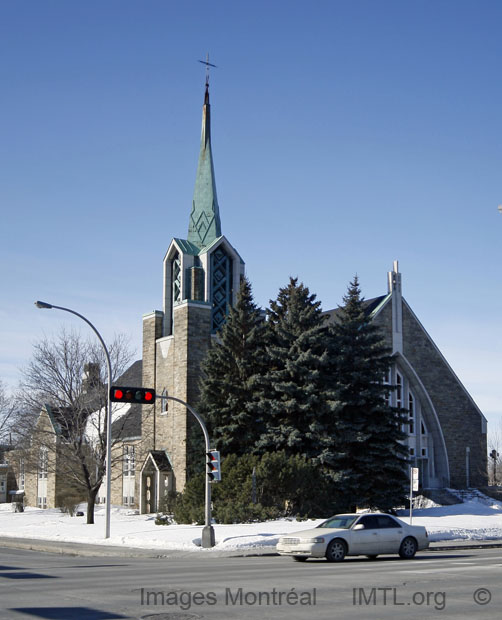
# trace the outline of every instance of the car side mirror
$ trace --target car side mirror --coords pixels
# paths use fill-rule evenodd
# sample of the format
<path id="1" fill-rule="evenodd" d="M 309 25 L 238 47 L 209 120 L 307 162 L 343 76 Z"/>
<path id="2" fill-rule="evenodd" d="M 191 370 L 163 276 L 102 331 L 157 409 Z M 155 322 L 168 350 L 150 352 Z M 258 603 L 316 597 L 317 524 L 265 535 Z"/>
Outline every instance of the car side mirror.
<path id="1" fill-rule="evenodd" d="M 365 525 L 360 523 L 356 525 L 355 525 L 353 529 L 354 531 L 358 530 L 362 530 L 365 529 Z"/>

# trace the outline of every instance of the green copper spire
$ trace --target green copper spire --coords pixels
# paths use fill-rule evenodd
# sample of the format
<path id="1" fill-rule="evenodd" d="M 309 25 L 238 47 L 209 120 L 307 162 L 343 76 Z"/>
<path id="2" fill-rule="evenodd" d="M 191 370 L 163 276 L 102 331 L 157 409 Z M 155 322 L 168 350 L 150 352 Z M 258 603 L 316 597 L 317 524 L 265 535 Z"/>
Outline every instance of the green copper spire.
<path id="1" fill-rule="evenodd" d="M 193 198 L 192 210 L 190 216 L 188 236 L 188 241 L 202 248 L 208 245 L 221 236 L 221 228 L 211 147 L 209 89 L 208 78 L 206 78 L 206 88 L 203 108 L 201 141 L 199 158 Z"/>

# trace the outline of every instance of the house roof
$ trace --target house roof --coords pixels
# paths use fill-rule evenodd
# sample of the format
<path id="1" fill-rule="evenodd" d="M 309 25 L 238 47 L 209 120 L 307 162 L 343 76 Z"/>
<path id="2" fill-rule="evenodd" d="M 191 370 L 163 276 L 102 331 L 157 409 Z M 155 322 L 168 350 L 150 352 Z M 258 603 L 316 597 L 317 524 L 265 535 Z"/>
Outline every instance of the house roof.
<path id="1" fill-rule="evenodd" d="M 142 385 L 142 359 L 135 361 L 121 376 L 114 381 L 114 385 L 123 386 L 131 386 L 138 387 Z"/>
<path id="2" fill-rule="evenodd" d="M 46 412 L 49 418 L 55 433 L 64 437 L 68 437 L 71 433 L 72 422 L 75 418 L 72 409 L 68 407 L 64 408 L 53 407 L 48 404 L 44 404 L 43 408 L 41 413 Z"/>

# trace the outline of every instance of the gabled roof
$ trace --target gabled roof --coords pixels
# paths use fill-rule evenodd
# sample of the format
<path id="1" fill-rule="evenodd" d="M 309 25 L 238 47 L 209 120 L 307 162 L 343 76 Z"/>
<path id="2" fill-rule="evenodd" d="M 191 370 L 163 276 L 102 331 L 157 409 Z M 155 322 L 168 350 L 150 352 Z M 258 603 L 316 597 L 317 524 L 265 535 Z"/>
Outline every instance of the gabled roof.
<path id="1" fill-rule="evenodd" d="M 208 245 L 201 249 L 200 254 L 209 252 L 212 248 L 223 240 L 229 245 L 238 257 L 241 263 L 241 264 L 245 264 L 242 258 L 237 251 L 228 241 L 224 235 L 221 236 L 217 238 Z"/>
<path id="2" fill-rule="evenodd" d="M 45 403 L 40 413 L 41 416 L 45 411 L 49 419 L 55 434 L 64 438 L 67 439 L 72 436 L 74 432 L 78 432 L 77 430 L 79 423 L 83 426 L 86 419 L 90 416 L 91 412 L 90 410 L 80 410 L 76 416 L 75 410 L 70 407 L 61 408 L 53 407 Z"/>
<path id="3" fill-rule="evenodd" d="M 142 359 L 135 361 L 122 375 L 113 382 L 114 385 L 125 386 L 138 387 L 142 385 Z"/>
<path id="4" fill-rule="evenodd" d="M 71 412 L 70 408 L 66 408 L 62 409 L 56 407 L 52 407 L 46 403 L 42 409 L 41 414 L 45 411 L 50 421 L 54 431 L 58 435 L 62 435 L 62 429 L 66 428 L 71 416 Z"/>
<path id="5" fill-rule="evenodd" d="M 178 238 L 173 238 L 173 240 L 178 246 L 184 254 L 195 256 L 199 256 L 208 252 L 215 246 L 219 244 L 223 240 L 229 245 L 238 257 L 240 261 L 243 266 L 245 264 L 242 258 L 235 248 L 229 243 L 225 236 L 222 235 L 212 240 L 207 246 L 200 247 L 190 242 L 190 241 Z"/>
<path id="6" fill-rule="evenodd" d="M 372 318 L 376 315 L 390 298 L 390 294 L 377 297 L 367 300 L 363 300 L 363 305 L 366 315 Z M 343 311 L 343 307 L 339 306 L 340 307 L 324 312 L 324 314 L 329 316 L 328 322 L 332 322 L 337 321 L 341 315 Z"/>
<path id="7" fill-rule="evenodd" d="M 172 466 L 166 451 L 160 450 L 151 450 L 148 454 L 143 465 L 142 470 L 143 470 L 149 460 L 152 462 L 158 471 L 172 471 Z"/>
<path id="8" fill-rule="evenodd" d="M 196 256 L 201 252 L 200 247 L 189 241 L 179 238 L 174 238 L 174 240 L 184 253 L 185 254 Z"/>

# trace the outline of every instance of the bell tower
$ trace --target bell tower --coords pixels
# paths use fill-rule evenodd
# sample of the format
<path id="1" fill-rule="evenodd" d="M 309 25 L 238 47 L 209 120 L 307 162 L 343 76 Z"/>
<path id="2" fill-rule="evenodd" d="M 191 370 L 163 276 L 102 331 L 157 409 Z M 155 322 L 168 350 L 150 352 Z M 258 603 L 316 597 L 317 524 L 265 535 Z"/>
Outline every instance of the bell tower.
<path id="1" fill-rule="evenodd" d="M 211 339 L 223 324 L 230 306 L 234 304 L 244 272 L 244 261 L 222 233 L 211 144 L 211 125 L 208 76 L 206 76 L 200 149 L 187 238 L 173 238 L 164 257 L 163 270 L 163 309 L 143 316 L 143 385 L 155 387 L 158 394 L 167 393 L 196 406 L 201 364 L 211 343 Z M 181 491 L 186 483 L 188 414 L 184 407 L 170 400 L 167 412 L 158 400 L 153 406 L 143 406 L 142 423 L 142 452 L 145 456 L 150 451 L 164 451 L 173 471 L 173 483 L 176 490 Z"/>

